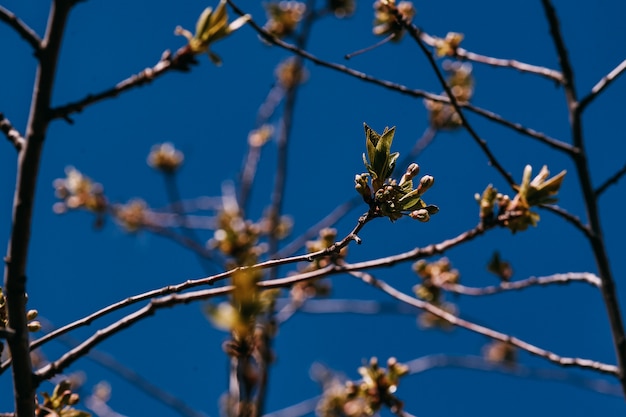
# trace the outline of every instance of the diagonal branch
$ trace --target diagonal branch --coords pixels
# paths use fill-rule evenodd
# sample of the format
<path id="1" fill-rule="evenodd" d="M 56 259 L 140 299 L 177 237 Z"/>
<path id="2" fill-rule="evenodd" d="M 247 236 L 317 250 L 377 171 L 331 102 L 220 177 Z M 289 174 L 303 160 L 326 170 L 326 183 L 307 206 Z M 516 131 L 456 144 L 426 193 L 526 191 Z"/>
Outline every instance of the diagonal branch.
<path id="1" fill-rule="evenodd" d="M 577 229 L 581 231 L 588 239 L 592 237 L 592 233 L 590 229 L 587 225 L 583 224 L 580 218 L 576 216 L 562 208 L 554 204 L 542 204 L 538 206 L 553 213 L 561 217 L 567 221 L 571 224 Z"/>
<path id="2" fill-rule="evenodd" d="M 394 6 L 388 5 L 389 9 L 394 15 L 398 23 L 409 32 L 411 36 L 425 55 L 450 101 L 450 103 L 458 115 L 462 124 L 470 135 L 482 150 L 491 165 L 500 173 L 510 186 L 514 186 L 515 182 L 511 174 L 503 168 L 499 162 L 492 153 L 488 146 L 486 141 L 479 136 L 470 124 L 463 112 L 456 97 L 449 86 L 431 53 L 426 47 L 420 36 L 420 31 L 417 27 L 406 21 L 402 14 Z"/>
<path id="3" fill-rule="evenodd" d="M 589 94 L 580 100 L 579 107 L 579 111 L 581 112 L 601 93 L 615 80 L 626 71 L 626 58 L 610 72 L 599 81 L 591 90 Z"/>
<path id="4" fill-rule="evenodd" d="M 370 75 L 350 68 L 346 66 L 323 60 L 314 55 L 295 46 L 279 39 L 268 32 L 253 20 L 251 18 L 248 23 L 259 35 L 261 38 L 271 44 L 278 46 L 312 62 L 320 66 L 331 69 L 372 84 L 416 98 L 423 98 L 437 102 L 451 104 L 449 98 L 444 95 L 439 95 L 416 89 L 411 89 L 403 85 L 392 82 L 387 80 L 383 80 Z M 469 103 L 456 103 L 461 107 L 520 133 L 540 141 L 553 148 L 561 150 L 571 154 L 578 153 L 577 149 L 566 143 L 550 137 L 542 133 L 526 127 L 518 123 L 510 121 L 490 111 L 479 108 Z M 228 2 L 236 13 L 242 16 L 246 14 L 234 4 L 232 0 L 228 0 Z"/>
<path id="5" fill-rule="evenodd" d="M 0 113 L 0 130 L 4 133 L 7 138 L 13 145 L 18 152 L 24 147 L 25 141 L 24 137 L 20 133 L 17 129 L 15 129 L 9 120 L 5 118 L 3 113 Z"/>
<path id="6" fill-rule="evenodd" d="M 13 13 L 9 10 L 1 6 L 0 7 L 0 19 L 6 23 L 11 27 L 24 39 L 28 42 L 36 53 L 39 53 L 42 48 L 42 41 L 33 29 L 32 29 L 22 21 Z"/>
<path id="7" fill-rule="evenodd" d="M 95 94 L 90 94 L 80 100 L 58 107 L 52 109 L 50 117 L 52 119 L 62 118 L 70 121 L 69 117 L 71 114 L 80 112 L 90 105 L 106 99 L 114 98 L 121 94 L 134 88 L 142 86 L 151 82 L 155 79 L 170 71 L 174 70 L 186 72 L 190 70 L 192 65 L 197 64 L 194 54 L 188 46 L 184 46 L 173 55 L 168 50 L 163 53 L 161 59 L 152 67 L 147 68 L 140 72 L 120 82 L 111 88 Z"/>
<path id="8" fill-rule="evenodd" d="M 595 197 L 596 199 L 603 193 L 607 190 L 610 185 L 617 184 L 620 178 L 626 174 L 626 163 L 622 168 L 602 183 L 594 192 Z"/>
<path id="9" fill-rule="evenodd" d="M 502 59 L 483 55 L 468 51 L 466 49 L 458 47 L 453 51 L 452 56 L 460 60 L 471 61 L 497 67 L 512 68 L 522 72 L 531 73 L 542 76 L 558 83 L 562 83 L 562 76 L 560 72 L 555 70 L 540 66 L 533 65 L 511 59 Z M 439 39 L 424 32 L 421 32 L 420 37 L 425 43 L 432 47 L 436 47 Z"/>
<path id="10" fill-rule="evenodd" d="M 375 278 L 370 274 L 359 272 L 353 272 L 351 275 L 401 301 L 405 303 L 426 311 L 454 325 L 505 343 L 508 343 L 525 351 L 536 356 L 543 358 L 555 364 L 565 367 L 575 367 L 597 371 L 606 374 L 615 376 L 619 376 L 619 368 L 615 366 L 588 359 L 568 357 L 563 357 L 555 353 L 539 347 L 507 334 L 502 333 L 466 320 L 456 316 L 430 303 L 410 296 L 398 290 L 385 282 Z"/>

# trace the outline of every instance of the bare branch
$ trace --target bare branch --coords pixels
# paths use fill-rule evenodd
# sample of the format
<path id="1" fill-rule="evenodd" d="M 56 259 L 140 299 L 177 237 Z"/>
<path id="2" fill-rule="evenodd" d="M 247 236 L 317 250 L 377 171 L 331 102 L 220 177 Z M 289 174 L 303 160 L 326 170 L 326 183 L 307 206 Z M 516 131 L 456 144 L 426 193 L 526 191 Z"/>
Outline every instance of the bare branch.
<path id="1" fill-rule="evenodd" d="M 622 168 L 602 183 L 594 192 L 595 197 L 596 199 L 603 193 L 607 190 L 609 186 L 617 183 L 626 173 L 626 163 Z"/>
<path id="2" fill-rule="evenodd" d="M 503 168 L 499 162 L 492 153 L 488 146 L 486 141 L 479 136 L 470 124 L 460 107 L 457 99 L 444 77 L 431 53 L 426 47 L 420 36 L 420 30 L 415 26 L 408 22 L 403 16 L 395 7 L 390 5 L 388 8 L 394 15 L 397 21 L 402 27 L 406 29 L 411 36 L 416 42 L 428 60 L 440 83 L 449 99 L 451 104 L 458 115 L 462 124 L 470 135 L 482 150 L 489 162 L 503 177 L 509 185 L 514 186 L 515 182 L 511 174 Z"/>
<path id="3" fill-rule="evenodd" d="M 88 106 L 103 100 L 116 97 L 122 93 L 149 83 L 160 76 L 170 71 L 174 70 L 186 72 L 190 70 L 192 65 L 197 64 L 194 54 L 188 46 L 184 46 L 177 51 L 173 56 L 170 51 L 165 51 L 157 64 L 138 73 L 120 82 L 113 87 L 96 94 L 90 94 L 80 100 L 58 107 L 51 109 L 51 119 L 63 118 L 70 121 L 69 116 L 74 113 L 80 112 Z"/>
<path id="4" fill-rule="evenodd" d="M 540 207 L 549 211 L 563 218 L 570 223 L 577 229 L 584 233 L 587 238 L 591 238 L 592 233 L 590 229 L 587 225 L 583 224 L 580 218 L 570 213 L 564 209 L 556 205 L 552 204 L 551 205 L 543 204 L 538 207 Z"/>
<path id="5" fill-rule="evenodd" d="M 42 41 L 33 29 L 32 29 L 22 21 L 13 13 L 4 7 L 0 6 L 0 19 L 6 23 L 11 27 L 24 39 L 28 42 L 36 53 L 36 54 L 40 53 Z"/>
<path id="6" fill-rule="evenodd" d="M 88 353 L 93 347 L 117 333 L 131 326 L 137 322 L 154 314 L 159 309 L 193 301 L 206 299 L 220 295 L 224 295 L 232 291 L 233 286 L 226 286 L 224 287 L 204 290 L 182 295 L 175 294 L 155 299 L 152 300 L 148 305 L 104 328 L 99 330 L 90 337 L 80 344 L 66 353 L 57 360 L 43 367 L 35 373 L 35 385 L 37 386 L 43 381 L 49 379 L 58 374 L 77 360 Z"/>
<path id="7" fill-rule="evenodd" d="M 151 398 L 161 403 L 170 408 L 182 416 L 189 417 L 206 417 L 205 414 L 195 410 L 188 405 L 181 399 L 167 391 L 154 384 L 149 380 L 138 373 L 119 362 L 113 357 L 107 353 L 99 350 L 94 349 L 87 354 L 86 358 L 102 366 L 108 370 L 119 376 Z M 57 339 L 62 343 L 73 348 L 77 346 L 79 342 L 68 336 L 64 336 Z M 53 325 L 45 319 L 39 318 L 46 330 L 54 330 Z"/>
<path id="8" fill-rule="evenodd" d="M 500 59 L 471 52 L 459 47 L 454 50 L 454 57 L 461 60 L 465 60 L 484 64 L 497 67 L 502 67 L 515 69 L 521 72 L 531 73 L 542 76 L 558 83 L 563 83 L 562 74 L 558 71 L 543 67 L 529 64 L 510 59 Z M 438 39 L 422 31 L 421 38 L 426 44 L 434 48 Z"/>
<path id="9" fill-rule="evenodd" d="M 545 381 L 551 381 L 558 382 L 596 392 L 601 394 L 614 396 L 618 397 L 622 396 L 621 389 L 618 385 L 612 384 L 602 379 L 597 379 L 587 378 L 564 370 L 556 369 L 548 369 L 534 368 L 518 364 L 512 364 L 509 366 L 503 366 L 502 364 L 491 362 L 479 356 L 460 356 L 441 354 L 420 357 L 403 363 L 409 367 L 409 371 L 411 375 L 415 375 L 441 368 L 459 368 L 476 370 L 490 372 L 496 372 L 522 378 L 527 378 Z"/>
<path id="10" fill-rule="evenodd" d="M 583 110 L 577 100 L 573 72 L 564 41 L 561 34 L 559 21 L 554 8 L 550 0 L 542 0 L 543 7 L 550 27 L 550 31 L 557 53 L 564 78 L 564 86 L 566 101 L 568 107 L 573 143 L 581 152 L 573 157 L 577 171 L 588 219 L 590 232 L 589 240 L 595 259 L 599 275 L 602 280 L 601 290 L 609 321 L 619 370 L 618 375 L 624 392 L 626 395 L 626 335 L 618 299 L 602 232 L 597 203 L 597 198 L 592 185 L 590 172 L 585 151 L 581 114 Z"/>
<path id="11" fill-rule="evenodd" d="M 374 278 L 371 274 L 360 272 L 352 272 L 351 274 L 365 283 L 381 290 L 393 297 L 399 300 L 422 310 L 424 310 L 454 325 L 488 337 L 492 339 L 501 341 L 510 344 L 534 355 L 545 359 L 555 364 L 565 367 L 577 367 L 615 376 L 619 376 L 619 368 L 613 365 L 606 364 L 596 361 L 587 359 L 568 357 L 563 357 L 555 353 L 536 346 L 515 337 L 508 335 L 460 318 L 430 303 L 410 296 L 396 289 L 383 281 Z"/>
<path id="12" fill-rule="evenodd" d="M 323 67 L 337 71 L 369 83 L 416 98 L 423 98 L 437 102 L 451 104 L 449 98 L 444 95 L 439 95 L 416 89 L 411 89 L 403 85 L 392 82 L 387 80 L 383 80 L 345 66 L 323 60 L 310 53 L 277 38 L 265 30 L 252 19 L 248 23 L 263 39 L 271 44 L 278 46 Z M 490 111 L 479 108 L 469 103 L 457 103 L 461 108 L 466 108 L 470 111 L 518 132 L 540 141 L 551 147 L 570 153 L 574 153 L 579 152 L 569 144 L 555 139 L 515 122 L 511 122 L 496 114 Z M 234 4 L 232 0 L 228 0 L 228 2 L 236 13 L 242 16 L 246 14 Z"/>
<path id="13" fill-rule="evenodd" d="M 438 285 L 442 288 L 453 293 L 474 296 L 491 295 L 508 291 L 525 289 L 534 286 L 542 286 L 554 284 L 568 284 L 574 282 L 585 282 L 595 287 L 601 287 L 601 282 L 600 278 L 593 274 L 589 273 L 567 273 L 563 274 L 556 274 L 548 276 L 538 277 L 532 277 L 522 280 L 510 282 L 503 282 L 498 285 L 483 287 L 469 287 L 458 284 L 446 284 Z"/>
<path id="14" fill-rule="evenodd" d="M 13 362 L 13 376 L 15 411 L 17 417 L 32 417 L 35 412 L 35 387 L 32 376 L 32 367 L 29 350 L 29 337 L 26 314 L 26 269 L 29 247 L 37 177 L 44 140 L 47 132 L 49 111 L 59 52 L 68 15 L 73 3 L 66 0 L 57 0 L 52 3 L 49 16 L 45 37 L 42 43 L 33 91 L 33 97 L 27 127 L 25 144 L 19 152 L 13 208 L 12 225 L 5 262 L 4 283 L 8 321 L 8 327 L 15 331 L 15 335 L 8 340 L 9 349 Z"/>
<path id="15" fill-rule="evenodd" d="M 21 134 L 13 126 L 9 120 L 5 118 L 3 113 L 0 113 L 0 130 L 4 133 L 7 138 L 13 145 L 18 152 L 21 151 L 25 144 L 25 140 Z"/>
<path id="16" fill-rule="evenodd" d="M 597 97 L 615 80 L 626 71 L 626 58 L 616 67 L 605 76 L 597 83 L 592 88 L 589 94 L 582 99 L 579 104 L 579 111 L 581 112 Z"/>

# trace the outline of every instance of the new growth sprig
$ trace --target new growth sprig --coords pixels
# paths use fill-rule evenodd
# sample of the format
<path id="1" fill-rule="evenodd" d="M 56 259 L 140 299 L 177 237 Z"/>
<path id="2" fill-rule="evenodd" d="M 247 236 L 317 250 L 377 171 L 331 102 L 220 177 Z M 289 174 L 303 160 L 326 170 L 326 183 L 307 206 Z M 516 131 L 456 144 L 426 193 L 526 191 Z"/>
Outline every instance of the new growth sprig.
<path id="1" fill-rule="evenodd" d="M 368 125 L 364 124 L 367 154 L 363 154 L 364 164 L 368 172 L 355 175 L 355 188 L 370 207 L 371 211 L 377 215 L 389 218 L 392 222 L 405 215 L 423 222 L 429 221 L 431 215 L 436 214 L 439 210 L 437 206 L 425 204 L 421 196 L 434 184 L 434 177 L 425 174 L 414 189 L 413 180 L 419 173 L 419 167 L 415 162 L 409 165 L 399 181 L 391 178 L 399 156 L 398 152 L 391 153 L 390 151 L 396 128 L 385 128 L 382 135 L 371 129 Z"/>
<path id="2" fill-rule="evenodd" d="M 226 0 L 221 0 L 215 9 L 208 7 L 201 14 L 196 24 L 196 30 L 194 34 L 180 26 L 176 27 L 175 34 L 184 36 L 189 42 L 188 47 L 194 54 L 198 54 L 206 52 L 213 63 L 220 66 L 222 62 L 221 58 L 210 50 L 211 44 L 219 40 L 228 36 L 233 32 L 245 24 L 252 16 L 246 15 L 240 17 L 229 23 L 226 8 Z"/>
<path id="3" fill-rule="evenodd" d="M 531 181 L 532 169 L 531 165 L 526 165 L 521 184 L 513 186 L 518 194 L 512 199 L 507 195 L 500 193 L 491 184 L 487 186 L 482 195 L 476 194 L 475 197 L 480 206 L 480 217 L 482 221 L 490 221 L 496 216 L 504 214 L 511 214 L 512 216 L 504 222 L 504 226 L 510 229 L 512 233 L 525 230 L 530 226 L 536 226 L 540 218 L 539 214 L 531 210 L 532 207 L 544 204 L 552 204 L 557 202 L 557 194 L 560 188 L 566 172 L 565 170 L 549 179 L 549 169 L 544 165 L 538 174 Z"/>

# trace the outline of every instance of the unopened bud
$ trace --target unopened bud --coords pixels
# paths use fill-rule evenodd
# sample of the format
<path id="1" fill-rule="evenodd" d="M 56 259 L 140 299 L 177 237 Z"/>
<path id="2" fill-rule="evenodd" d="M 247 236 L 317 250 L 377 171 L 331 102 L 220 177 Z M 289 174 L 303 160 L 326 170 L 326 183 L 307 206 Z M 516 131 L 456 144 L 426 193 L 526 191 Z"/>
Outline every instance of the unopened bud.
<path id="1" fill-rule="evenodd" d="M 423 193 L 431 187 L 434 183 L 434 177 L 433 177 L 429 175 L 426 175 L 422 177 L 420 181 L 420 185 L 421 193 Z"/>
<path id="2" fill-rule="evenodd" d="M 40 330 L 41 330 L 41 323 L 38 321 L 32 321 L 27 324 L 27 327 L 30 332 L 36 332 Z"/>
<path id="3" fill-rule="evenodd" d="M 37 316 L 38 315 L 38 311 L 33 309 L 27 312 L 27 316 L 26 316 L 28 321 L 30 321 L 34 320 Z"/>
<path id="4" fill-rule="evenodd" d="M 412 218 L 422 222 L 426 222 L 429 220 L 430 216 L 427 209 L 420 209 L 412 212 L 408 215 Z"/>

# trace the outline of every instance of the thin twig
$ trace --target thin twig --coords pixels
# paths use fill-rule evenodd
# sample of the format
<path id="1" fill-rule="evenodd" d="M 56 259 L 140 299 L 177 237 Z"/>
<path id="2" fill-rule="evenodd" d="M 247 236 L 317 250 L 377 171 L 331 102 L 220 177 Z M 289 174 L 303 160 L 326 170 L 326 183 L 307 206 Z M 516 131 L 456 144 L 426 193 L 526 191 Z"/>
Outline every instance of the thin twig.
<path id="1" fill-rule="evenodd" d="M 337 71 L 369 83 L 416 98 L 424 98 L 432 101 L 450 104 L 450 100 L 444 95 L 439 95 L 416 89 L 411 89 L 403 85 L 392 82 L 387 80 L 383 80 L 345 66 L 323 60 L 308 52 L 300 49 L 293 45 L 283 41 L 272 35 L 251 19 L 248 23 L 260 36 L 264 40 L 272 44 L 280 47 L 323 67 Z M 540 141 L 553 148 L 562 150 L 568 153 L 574 153 L 578 151 L 570 145 L 566 143 L 550 137 L 544 134 L 525 127 L 518 123 L 511 122 L 492 112 L 472 105 L 468 103 L 461 102 L 456 104 L 461 107 L 495 122 L 512 129 L 520 133 Z M 233 0 L 228 0 L 228 2 L 236 13 L 240 15 L 246 15 L 243 11 L 234 4 Z"/>
<path id="2" fill-rule="evenodd" d="M 359 204 L 363 202 L 362 197 L 358 195 L 338 206 L 326 216 L 308 229 L 302 234 L 281 249 L 276 255 L 277 259 L 289 256 L 296 252 L 300 249 L 305 246 L 306 242 L 316 237 L 321 229 L 328 227 L 330 227 L 341 219 Z"/>
<path id="3" fill-rule="evenodd" d="M 482 55 L 468 51 L 464 48 L 458 47 L 453 52 L 452 56 L 461 60 L 465 60 L 484 64 L 497 67 L 502 67 L 515 69 L 521 72 L 533 73 L 547 78 L 558 83 L 563 83 L 562 74 L 558 71 L 544 67 L 533 65 L 510 59 L 503 59 Z M 421 32 L 421 39 L 427 44 L 432 47 L 436 47 L 437 42 L 441 40 L 424 32 Z"/>
<path id="4" fill-rule="evenodd" d="M 478 356 L 461 356 L 442 354 L 437 354 L 420 357 L 403 363 L 408 366 L 410 375 L 417 375 L 432 370 L 443 368 L 458 368 L 500 373 L 521 378 L 527 378 L 545 381 L 554 381 L 596 392 L 601 394 L 622 397 L 621 388 L 602 379 L 592 379 L 559 369 L 545 369 L 529 367 L 521 364 L 504 365 L 499 363 L 495 363 Z"/>
<path id="5" fill-rule="evenodd" d="M 337 253 L 353 241 L 360 242 L 358 234 L 365 224 L 375 217 L 367 213 L 360 217 L 354 229 L 345 237 L 328 248 L 312 253 L 292 257 L 266 261 L 247 267 L 238 267 L 224 272 L 200 279 L 186 281 L 176 285 L 171 285 L 126 298 L 99 310 L 83 318 L 62 327 L 36 340 L 30 344 L 30 350 L 34 349 L 51 340 L 76 328 L 91 324 L 94 320 L 138 302 L 156 297 L 178 293 L 188 289 L 203 285 L 211 285 L 232 275 L 237 272 L 254 269 L 265 269 L 298 262 L 311 262 L 317 259 Z M 11 365 L 10 359 L 0 365 L 0 374 Z M 331 268 L 316 271 L 321 274 L 329 272 Z"/>
<path id="6" fill-rule="evenodd" d="M 3 113 L 0 113 L 0 130 L 4 133 L 7 138 L 13 145 L 18 152 L 24 147 L 25 141 L 24 137 L 20 133 L 17 129 L 15 129 L 9 120 L 5 118 Z"/>
<path id="7" fill-rule="evenodd" d="M 572 135 L 572 144 L 582 152 L 573 156 L 582 192 L 590 230 L 589 241 L 594 255 L 599 275 L 602 280 L 601 290 L 609 321 L 618 367 L 618 374 L 623 391 L 626 396 L 626 335 L 611 269 L 601 227 L 596 196 L 593 187 L 585 149 L 582 124 L 582 109 L 577 100 L 573 71 L 560 29 L 560 24 L 554 8 L 550 0 L 541 0 L 550 29 L 550 33 L 554 43 L 563 75 L 565 96 L 568 109 Z"/>
<path id="8" fill-rule="evenodd" d="M 176 70 L 185 72 L 190 70 L 192 65 L 197 64 L 194 54 L 188 46 L 184 46 L 172 55 L 170 51 L 165 51 L 157 64 L 138 73 L 120 82 L 113 87 L 95 94 L 90 94 L 80 100 L 55 108 L 51 110 L 51 119 L 55 119 L 62 118 L 71 121 L 69 117 L 71 114 L 83 111 L 86 107 L 103 100 L 116 97 L 122 93 L 151 82 L 160 76 L 172 70 Z"/>
<path id="9" fill-rule="evenodd" d="M 587 238 L 591 238 L 592 234 L 590 229 L 587 225 L 583 224 L 580 218 L 576 216 L 562 208 L 554 204 L 542 204 L 538 206 L 549 211 L 561 217 L 567 221 L 571 224 L 577 229 L 581 231 Z"/>
<path id="10" fill-rule="evenodd" d="M 590 93 L 581 100 L 579 104 L 579 111 L 583 112 L 582 111 L 597 97 L 615 80 L 626 71 L 626 58 L 617 66 L 605 76 L 591 89 Z"/>
<path id="11" fill-rule="evenodd" d="M 596 199 L 603 193 L 612 185 L 617 183 L 626 173 L 626 163 L 622 168 L 602 183 L 599 187 L 595 189 L 594 194 Z"/>
<path id="12" fill-rule="evenodd" d="M 474 296 L 492 295 L 508 291 L 525 289 L 534 286 L 542 286 L 554 284 L 558 284 L 562 285 L 574 282 L 585 282 L 595 287 L 599 288 L 601 284 L 600 278 L 590 273 L 565 273 L 539 277 L 532 277 L 522 280 L 510 282 L 503 282 L 498 285 L 483 287 L 469 287 L 458 284 L 443 284 L 438 286 L 448 291 L 459 294 Z"/>
<path id="13" fill-rule="evenodd" d="M 33 97 L 26 132 L 26 141 L 19 153 L 18 159 L 11 230 L 5 262 L 4 287 L 6 294 L 6 308 L 8 319 L 8 327 L 14 330 L 15 335 L 7 340 L 12 361 L 15 413 L 17 417 L 32 417 L 35 413 L 35 387 L 32 376 L 32 366 L 29 351 L 29 334 L 26 315 L 26 270 L 29 247 L 37 179 L 44 140 L 47 134 L 48 118 L 59 53 L 66 23 L 73 2 L 66 0 L 56 0 L 51 6 L 45 35 L 39 57 L 33 91 Z"/>
<path id="14" fill-rule="evenodd" d="M 486 141 L 480 137 L 471 125 L 465 116 L 459 105 L 456 97 L 452 92 L 451 88 L 446 81 L 432 54 L 426 47 L 420 36 L 420 30 L 415 26 L 406 20 L 402 14 L 398 11 L 396 7 L 391 5 L 387 7 L 394 15 L 398 23 L 407 30 L 410 35 L 415 41 L 426 57 L 430 64 L 441 85 L 449 98 L 451 104 L 458 115 L 464 127 L 481 149 L 489 161 L 489 164 L 495 168 L 511 186 L 515 185 L 515 181 L 510 173 L 506 171 L 495 157 L 489 148 Z"/>
<path id="15" fill-rule="evenodd" d="M 374 278 L 371 274 L 360 272 L 352 272 L 351 275 L 399 300 L 422 310 L 424 310 L 454 325 L 505 343 L 508 343 L 531 354 L 545 359 L 555 364 L 565 367 L 577 367 L 596 371 L 606 374 L 615 376 L 619 376 L 619 368 L 615 366 L 588 359 L 568 357 L 563 357 L 555 353 L 536 346 L 515 337 L 494 330 L 460 318 L 430 303 L 410 296 L 398 290 L 381 280 Z"/>
<path id="16" fill-rule="evenodd" d="M 120 377 L 153 399 L 161 403 L 170 408 L 182 416 L 191 417 L 206 417 L 205 414 L 195 410 L 178 397 L 154 384 L 149 380 L 141 375 L 136 371 L 124 365 L 107 353 L 99 350 L 93 349 L 84 357 L 102 366 Z M 56 340 L 72 348 L 76 347 L 79 343 L 72 337 L 65 335 Z M 45 331 L 51 331 L 55 330 L 53 325 L 48 321 L 39 317 Z"/>
<path id="17" fill-rule="evenodd" d="M 37 33 L 22 21 L 13 13 L 4 7 L 0 6 L 0 19 L 6 23 L 11 27 L 24 39 L 28 42 L 36 53 L 37 54 L 39 53 L 42 47 L 42 42 Z"/>

